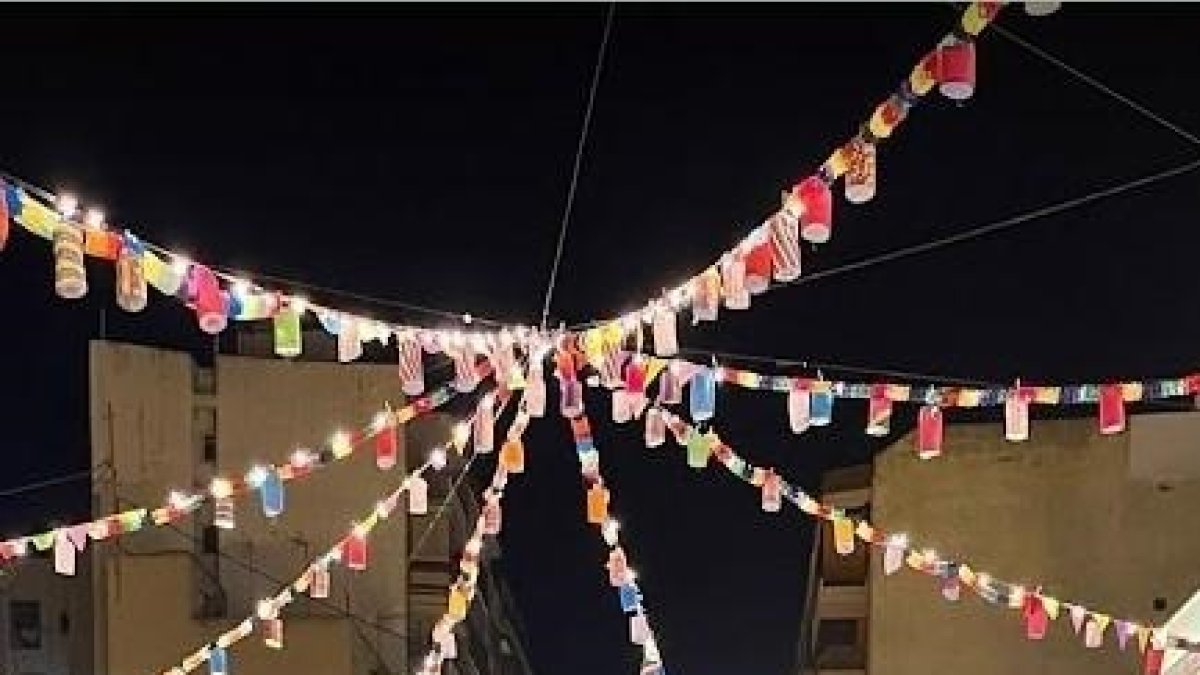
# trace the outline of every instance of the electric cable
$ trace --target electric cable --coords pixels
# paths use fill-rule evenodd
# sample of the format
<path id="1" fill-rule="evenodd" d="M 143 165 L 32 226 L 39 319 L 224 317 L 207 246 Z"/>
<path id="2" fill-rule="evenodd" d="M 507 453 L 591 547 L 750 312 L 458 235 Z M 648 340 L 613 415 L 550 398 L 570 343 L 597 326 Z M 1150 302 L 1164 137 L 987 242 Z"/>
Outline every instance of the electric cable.
<path id="1" fill-rule="evenodd" d="M 616 8 L 616 2 L 611 2 L 608 7 L 602 36 L 599 46 L 581 128 L 577 143 L 569 185 L 558 237 L 542 309 L 540 325 L 544 331 L 547 327 L 552 301 L 568 229 L 573 210 L 583 158 L 590 129 L 598 87 L 602 73 Z"/>

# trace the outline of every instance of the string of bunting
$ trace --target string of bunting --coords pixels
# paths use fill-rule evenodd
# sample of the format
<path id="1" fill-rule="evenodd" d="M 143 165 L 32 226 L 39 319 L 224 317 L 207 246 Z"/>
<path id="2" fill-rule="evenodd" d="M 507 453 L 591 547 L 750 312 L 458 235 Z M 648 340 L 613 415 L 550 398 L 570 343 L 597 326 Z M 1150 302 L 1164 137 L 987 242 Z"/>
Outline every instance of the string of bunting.
<path id="1" fill-rule="evenodd" d="M 905 566 L 936 579 L 942 594 L 948 601 L 958 601 L 963 586 L 973 591 L 988 604 L 1021 612 L 1027 638 L 1035 641 L 1045 639 L 1051 621 L 1068 616 L 1074 631 L 1088 648 L 1100 648 L 1105 644 L 1108 627 L 1112 626 L 1118 648 L 1124 652 L 1136 636 L 1146 675 L 1159 675 L 1164 651 L 1170 649 L 1200 652 L 1200 643 L 1164 633 L 1163 629 L 1057 598 L 1043 591 L 1043 587 L 1002 581 L 964 561 L 947 558 L 916 544 L 905 534 L 891 534 L 862 518 L 857 518 L 840 509 L 819 502 L 769 468 L 756 467 L 741 457 L 712 430 L 703 431 L 668 410 L 656 407 L 646 415 L 645 443 L 648 448 L 660 447 L 665 443 L 668 429 L 675 441 L 685 448 L 687 465 L 696 469 L 705 469 L 714 457 L 731 474 L 760 491 L 762 508 L 766 512 L 779 512 L 785 498 L 806 515 L 830 523 L 836 550 L 841 556 L 853 553 L 856 540 L 881 550 L 884 575 L 891 575 Z"/>
<path id="2" fill-rule="evenodd" d="M 0 541 L 0 559 L 6 561 L 27 556 L 32 551 L 53 551 L 54 569 L 59 574 L 72 577 L 76 572 L 76 559 L 90 541 L 103 541 L 117 536 L 142 530 L 148 523 L 156 527 L 167 526 L 197 511 L 207 502 L 213 502 L 214 525 L 226 530 L 235 528 L 235 498 L 255 492 L 259 493 L 263 514 L 273 519 L 283 513 L 285 502 L 285 483 L 307 477 L 315 471 L 347 458 L 366 445 L 373 444 L 376 466 L 381 470 L 389 470 L 397 464 L 399 449 L 399 427 L 446 404 L 458 394 L 451 385 L 443 385 L 398 409 L 387 406 L 376 414 L 368 424 L 356 430 L 335 432 L 326 444 L 316 449 L 300 448 L 293 451 L 284 463 L 256 465 L 240 476 L 217 476 L 204 490 L 172 491 L 161 507 L 131 509 L 35 534 Z M 418 475 L 411 480 L 409 490 L 423 500 L 428 488 Z M 489 364 L 481 363 L 477 368 L 482 377 L 490 373 Z"/>
<path id="3" fill-rule="evenodd" d="M 6 235 L 10 218 L 29 231 L 52 242 L 55 294 L 64 299 L 81 299 L 88 291 L 85 261 L 89 256 L 114 263 L 116 304 L 127 312 L 140 312 L 147 306 L 149 287 L 181 303 L 194 313 L 200 330 L 210 334 L 221 334 L 231 321 L 271 321 L 275 355 L 293 359 L 303 354 L 303 319 L 310 311 L 326 331 L 336 337 L 338 361 L 345 363 L 360 359 L 365 343 L 396 344 L 403 392 L 411 397 L 424 393 L 425 383 L 422 353 L 447 355 L 459 370 L 458 386 L 473 389 L 470 366 L 480 355 L 490 358 L 503 378 L 517 378 L 516 355 L 535 329 L 516 326 L 497 331 L 472 331 L 424 328 L 390 323 L 314 303 L 300 296 L 269 289 L 150 244 L 128 230 L 118 232 L 106 223 L 103 212 L 93 210 L 81 215 L 76 199 L 61 195 L 53 206 L 41 202 L 22 186 L 0 179 L 0 230 Z M 464 323 L 471 324 L 471 315 L 463 315 Z"/>
<path id="4" fill-rule="evenodd" d="M 462 451 L 463 437 L 459 431 L 462 425 L 454 427 L 449 440 L 434 447 L 425 463 L 407 475 L 400 485 L 383 499 L 377 502 L 370 513 L 357 521 L 343 538 L 309 563 L 301 575 L 274 595 L 258 602 L 254 616 L 247 617 L 232 628 L 190 654 L 177 665 L 165 671 L 162 675 L 185 675 L 208 663 L 210 675 L 229 675 L 231 668 L 230 647 L 250 636 L 258 625 L 266 646 L 273 649 L 284 649 L 282 610 L 294 601 L 296 594 L 306 594 L 315 599 L 329 598 L 331 583 L 330 567 L 337 561 L 352 572 L 362 572 L 368 568 L 368 539 L 374 528 L 394 513 L 403 494 L 408 493 L 408 512 L 412 515 L 428 515 L 428 498 L 425 492 L 413 489 L 426 484 L 422 476 L 430 468 L 440 470 L 446 465 L 448 448 L 454 447 Z M 465 423 L 468 427 L 480 426 L 478 414 L 486 409 L 481 406 L 480 411 Z M 501 391 L 500 396 L 507 402 L 507 392 Z M 489 411 L 498 417 L 500 413 L 493 408 Z M 495 401 L 494 393 L 484 397 Z"/>
<path id="5" fill-rule="evenodd" d="M 48 205 L 31 194 L 42 191 L 28 183 L 13 179 L 0 182 L 0 249 L 7 240 L 10 218 L 35 234 L 52 242 L 55 292 L 64 299 L 83 298 L 88 289 L 85 261 L 89 256 L 113 262 L 116 271 L 116 304 L 128 312 L 140 312 L 148 303 L 148 286 L 182 302 L 194 311 L 200 329 L 213 335 L 224 330 L 230 321 L 272 320 L 278 355 L 289 359 L 302 353 L 301 318 L 311 309 L 325 328 L 338 337 L 339 360 L 350 361 L 360 358 L 363 341 L 396 339 L 403 363 L 418 345 L 428 351 L 448 353 L 509 348 L 506 342 L 522 343 L 536 328 L 525 326 L 470 332 L 392 324 L 309 302 L 302 297 L 271 290 L 151 244 L 130 231 L 111 228 L 100 210 L 81 210 L 77 199 L 69 195 L 48 195 Z M 852 138 L 835 150 L 814 174 L 802 180 L 783 195 L 781 208 L 714 264 L 671 291 L 644 304 L 641 309 L 616 320 L 630 332 L 644 320 L 655 325 L 657 334 L 689 305 L 694 323 L 716 320 L 722 297 L 729 309 L 748 309 L 751 296 L 766 291 L 772 281 L 787 282 L 801 276 L 800 240 L 816 244 L 827 242 L 832 233 L 833 183 L 843 178 L 845 198 L 853 204 L 870 200 L 876 192 L 877 144 L 890 137 L 920 100 L 935 88 L 950 100 L 963 101 L 974 93 L 976 76 L 975 39 L 999 13 L 1003 2 L 974 2 L 963 13 L 952 30 L 913 67 L 894 93 L 878 105 Z M 406 393 L 420 393 L 420 382 L 406 382 Z"/>
<path id="6" fill-rule="evenodd" d="M 599 450 L 596 446 L 584 405 L 583 385 L 578 376 L 584 363 L 576 352 L 561 348 L 555 355 L 555 375 L 560 385 L 560 412 L 569 422 L 586 491 L 585 509 L 587 522 L 597 527 L 609 551 L 606 566 L 611 586 L 616 589 L 622 611 L 628 616 L 631 642 L 642 648 L 642 661 L 640 671 L 641 675 L 665 675 L 666 671 L 654 632 L 650 623 L 643 596 L 634 571 L 629 565 L 627 555 L 619 539 L 620 525 L 610 514 L 611 491 L 606 485 L 601 471 Z"/>
<path id="7" fill-rule="evenodd" d="M 772 375 L 728 366 L 709 365 L 678 358 L 665 359 L 621 348 L 626 340 L 617 332 L 599 329 L 586 332 L 581 343 L 586 359 L 598 371 L 598 383 L 612 389 L 614 422 L 629 417 L 628 392 L 643 397 L 647 385 L 660 373 L 659 399 L 672 404 L 682 403 L 684 387 L 690 387 L 688 402 L 690 415 L 696 421 L 706 421 L 715 416 L 717 384 L 728 384 L 751 390 L 786 394 L 788 427 L 796 434 L 832 424 L 836 399 L 867 400 L 866 435 L 884 437 L 890 432 L 894 403 L 920 404 L 916 439 L 918 455 L 927 459 L 940 456 L 943 450 L 944 408 L 1003 407 L 1006 439 L 1015 443 L 1030 439 L 1030 407 L 1035 405 L 1052 406 L 1095 405 L 1099 432 L 1104 435 L 1121 434 L 1127 427 L 1127 404 L 1200 395 L 1200 372 L 1159 379 L 1115 381 L 1106 383 L 1039 385 L 1017 382 L 1009 387 L 952 387 L 932 385 L 921 386 L 892 382 L 860 383 L 801 376 Z"/>
<path id="8" fill-rule="evenodd" d="M 401 485 L 376 504 L 371 513 L 357 522 L 343 538 L 323 554 L 312 561 L 299 578 L 274 595 L 259 602 L 254 616 L 249 616 L 214 640 L 187 656 L 177 665 L 165 671 L 163 675 L 183 675 L 191 672 L 208 662 L 210 675 L 226 675 L 231 672 L 230 647 L 253 634 L 257 624 L 267 646 L 273 649 L 282 649 L 284 645 L 281 610 L 293 602 L 295 593 L 308 593 L 314 598 L 328 598 L 330 582 L 329 569 L 334 562 L 341 562 L 348 570 L 361 571 L 367 567 L 367 540 L 373 529 L 397 508 L 400 496 L 411 488 L 411 481 L 421 479 L 421 475 L 434 464 L 432 459 L 410 474 Z M 442 452 L 434 455 L 439 463 L 444 464 L 446 454 Z M 410 504 L 417 502 L 410 493 Z"/>
<path id="9" fill-rule="evenodd" d="M 656 347 L 666 355 L 673 355 L 676 314 L 690 309 L 693 324 L 717 320 L 722 302 L 730 310 L 748 310 L 753 296 L 766 292 L 774 282 L 788 283 L 802 276 L 801 241 L 816 245 L 828 242 L 832 235 L 834 202 L 832 187 L 841 178 L 845 200 L 856 205 L 872 200 L 877 190 L 877 145 L 890 137 L 918 103 L 935 88 L 947 98 L 960 103 L 973 95 L 976 83 L 976 39 L 996 17 L 1005 3 L 997 2 L 974 2 L 962 13 L 952 30 L 921 58 L 893 93 L 877 106 L 852 138 L 834 150 L 816 171 L 782 193 L 781 207 L 714 263 L 676 287 L 619 318 L 594 322 L 576 328 L 585 328 L 614 321 L 627 332 L 636 332 L 643 321 L 653 326 Z"/>
<path id="10" fill-rule="evenodd" d="M 509 476 L 525 473 L 525 451 L 523 437 L 531 417 L 526 401 L 522 400 L 518 405 L 518 411 L 506 433 L 489 486 L 483 490 L 483 504 L 471 534 L 464 545 L 459 561 L 459 573 L 448 589 L 447 610 L 431 630 L 431 646 L 423 660 L 417 675 L 439 675 L 445 661 L 457 659 L 455 627 L 464 621 L 478 589 L 479 565 L 486 537 L 499 537 L 502 527 L 502 501 Z M 492 453 L 495 449 L 495 431 L 488 421 L 493 419 L 490 399 L 483 399 L 474 419 L 484 423 L 475 425 L 472 435 L 474 440 L 473 451 L 476 455 Z"/>

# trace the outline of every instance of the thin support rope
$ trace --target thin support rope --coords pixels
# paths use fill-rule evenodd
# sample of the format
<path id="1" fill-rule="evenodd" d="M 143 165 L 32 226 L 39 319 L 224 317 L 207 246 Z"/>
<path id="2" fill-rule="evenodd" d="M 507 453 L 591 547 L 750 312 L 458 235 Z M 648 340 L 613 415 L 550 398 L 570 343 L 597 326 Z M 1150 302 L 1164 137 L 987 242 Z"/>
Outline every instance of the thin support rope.
<path id="1" fill-rule="evenodd" d="M 540 325 L 543 330 L 547 328 L 552 301 L 578 186 L 584 152 L 589 134 L 598 88 L 604 64 L 616 7 L 616 2 L 611 2 L 608 8 L 602 36 L 598 50 L 580 134 L 577 142 L 572 171 L 555 251 L 542 309 Z"/>

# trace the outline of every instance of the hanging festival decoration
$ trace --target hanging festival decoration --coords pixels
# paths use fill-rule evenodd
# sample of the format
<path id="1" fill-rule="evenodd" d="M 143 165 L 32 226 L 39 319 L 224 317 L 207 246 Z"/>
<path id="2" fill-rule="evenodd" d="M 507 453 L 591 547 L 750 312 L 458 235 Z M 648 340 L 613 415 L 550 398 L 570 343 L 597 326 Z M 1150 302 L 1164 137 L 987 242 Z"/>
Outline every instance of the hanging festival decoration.
<path id="1" fill-rule="evenodd" d="M 867 435 L 887 435 L 895 403 L 919 403 L 918 432 L 924 426 L 928 436 L 918 438 L 919 451 L 932 457 L 941 453 L 940 419 L 946 408 L 974 409 L 988 407 L 1003 407 L 1005 439 L 1014 442 L 1027 441 L 1030 436 L 1029 414 L 1031 405 L 1057 406 L 1096 405 L 1099 432 L 1104 435 L 1117 434 L 1127 430 L 1127 404 L 1200 395 L 1200 372 L 1170 378 L 1091 384 L 1029 385 L 1019 381 L 1009 387 L 959 387 L 917 386 L 895 383 L 859 383 L 798 376 L 770 375 L 728 366 L 712 367 L 678 358 L 667 360 L 631 351 L 627 356 L 642 358 L 647 372 L 659 372 L 657 402 L 666 405 L 680 404 L 684 383 L 690 385 L 689 410 L 694 421 L 706 421 L 715 415 L 715 382 L 753 390 L 785 393 L 787 397 L 787 416 L 789 428 L 796 434 L 831 423 L 835 399 L 855 399 L 868 401 Z"/>
<path id="2" fill-rule="evenodd" d="M 277 355 L 283 358 L 294 358 L 301 355 L 303 348 L 303 337 L 299 311 L 294 300 L 284 303 L 273 317 L 274 350 Z"/>
<path id="3" fill-rule="evenodd" d="M 207 490 L 188 492 L 172 492 L 161 506 L 155 509 L 135 508 L 43 532 L 0 541 L 0 562 L 26 557 L 36 541 L 47 541 L 51 546 L 61 532 L 70 533 L 78 549 L 82 551 L 81 536 L 96 542 L 141 530 L 148 526 L 167 526 L 195 512 L 208 500 L 214 502 L 214 525 L 223 529 L 232 529 L 235 525 L 234 496 L 258 492 L 264 513 L 281 513 L 283 509 L 284 483 L 310 475 L 313 471 L 349 457 L 357 448 L 375 440 L 384 427 L 379 422 L 390 417 L 395 425 L 405 424 L 448 403 L 456 394 L 449 385 L 443 385 L 429 394 L 393 411 L 384 410 L 377 414 L 370 424 L 352 433 L 334 433 L 327 444 L 318 451 L 301 450 L 292 452 L 287 460 L 278 464 L 254 466 L 241 477 L 219 476 L 212 479 Z M 489 375 L 491 370 L 487 363 L 480 363 L 480 375 Z"/>
<path id="4" fill-rule="evenodd" d="M 638 330 L 643 317 L 657 327 L 665 326 L 666 318 L 655 320 L 657 312 L 677 313 L 692 303 L 695 321 L 714 320 L 724 288 L 730 308 L 743 308 L 749 304 L 741 286 L 751 295 L 765 291 L 771 278 L 788 281 L 799 274 L 799 253 L 794 234 L 815 244 L 829 240 L 832 230 L 832 183 L 845 177 L 847 199 L 853 202 L 866 201 L 874 192 L 877 144 L 890 136 L 915 104 L 936 85 L 945 95 L 961 100 L 974 90 L 975 40 L 1003 6 L 996 2 L 974 2 L 963 12 L 953 32 L 915 66 L 896 92 L 878 106 L 856 136 L 835 150 L 820 168 L 786 193 L 781 208 L 703 272 L 617 321 L 627 331 Z M 122 238 L 107 230 L 102 216 L 78 221 L 76 200 L 65 196 L 55 196 L 11 178 L 2 185 L 6 215 L 34 234 L 55 241 L 56 288 L 62 297 L 80 297 L 86 290 L 83 256 L 117 260 Z M 284 294 L 262 288 L 165 250 L 146 245 L 141 260 L 147 284 L 169 296 L 176 296 L 194 310 L 202 330 L 213 335 L 224 330 L 229 320 L 270 320 L 290 305 L 270 299 Z M 305 307 L 319 316 L 337 314 L 356 327 L 339 340 L 339 360 L 350 361 L 361 354 L 352 334 L 369 325 L 381 341 L 414 330 L 430 348 L 460 354 L 465 366 L 476 352 L 471 344 L 476 338 L 491 343 L 506 330 L 522 348 L 540 330 L 517 326 L 465 335 L 460 331 L 390 325 L 330 308 L 310 304 Z M 284 337 L 292 336 L 292 316 L 285 316 L 278 321 Z M 459 381 L 461 391 L 473 389 L 468 377 Z M 661 355 L 671 354 L 669 339 L 664 339 Z M 414 379 L 405 393 L 419 392 Z M 227 279 L 230 289 L 223 289 L 217 277 Z M 296 347 L 289 343 L 282 350 L 292 354 Z"/>
<path id="5" fill-rule="evenodd" d="M 630 619 L 630 641 L 642 648 L 641 674 L 646 675 L 664 675 L 662 658 L 647 616 L 641 591 L 636 581 L 636 575 L 628 567 L 625 550 L 621 547 L 619 535 L 620 525 L 611 515 L 611 491 L 606 485 L 600 465 L 599 451 L 595 443 L 588 418 L 583 413 L 569 419 L 585 490 L 585 516 L 588 523 L 597 527 L 609 551 L 608 563 L 612 563 L 616 551 L 622 568 L 616 579 L 620 583 L 617 587 L 619 601 L 623 610 Z M 610 581 L 614 579 L 612 566 L 608 565 Z M 559 363 L 567 363 L 560 350 Z"/>
<path id="6" fill-rule="evenodd" d="M 501 505 L 510 472 L 505 468 L 503 460 L 505 447 L 512 443 L 521 444 L 530 416 L 526 405 L 523 399 L 518 405 L 517 413 L 506 434 L 507 440 L 500 453 L 502 461 L 497 464 L 490 483 L 483 493 L 483 507 L 465 544 L 459 562 L 459 573 L 449 587 L 446 613 L 436 622 L 431 632 L 431 645 L 417 671 L 417 675 L 437 675 L 441 673 L 444 662 L 457 658 L 457 647 L 454 632 L 455 627 L 466 619 L 471 604 L 476 595 L 479 581 L 479 563 L 485 537 L 494 537 L 500 533 L 502 522 Z"/>
<path id="7" fill-rule="evenodd" d="M 882 550 L 885 577 L 905 567 L 935 578 L 940 594 L 950 601 L 957 600 L 961 588 L 969 588 L 988 604 L 1020 612 L 1025 634 L 1031 641 L 1045 638 L 1049 623 L 1060 616 L 1059 607 L 1065 608 L 1076 633 L 1087 648 L 1098 648 L 1106 644 L 1106 629 L 1113 624 L 1118 646 L 1127 643 L 1129 636 L 1135 634 L 1146 641 L 1140 648 L 1148 673 L 1158 667 L 1162 650 L 1168 648 L 1200 652 L 1200 645 L 1181 637 L 1164 634 L 1161 629 L 1130 620 L 1114 618 L 1111 614 L 1061 600 L 1044 592 L 1043 588 L 1004 582 L 966 562 L 944 558 L 911 542 L 907 535 L 890 534 L 865 519 L 856 517 L 837 507 L 820 503 L 798 487 L 780 479 L 782 496 L 808 516 L 831 524 L 836 552 L 841 555 L 852 554 L 857 541 Z M 726 470 L 749 485 L 762 489 L 767 476 L 777 475 L 773 470 L 754 467 L 714 434 L 709 432 L 713 454 Z M 676 438 L 693 438 L 699 431 L 678 415 L 665 411 L 667 424 Z"/>
<path id="8" fill-rule="evenodd" d="M 858 136 L 846 145 L 847 167 L 844 179 L 844 192 L 846 200 L 855 204 L 860 204 L 868 202 L 875 196 L 876 190 L 877 152 L 875 144 Z"/>
<path id="9" fill-rule="evenodd" d="M 764 226 L 769 234 L 770 267 L 774 280 L 785 283 L 800 278 L 802 271 L 799 225 L 795 217 L 788 215 L 781 211 L 770 217 Z"/>
<path id="10" fill-rule="evenodd" d="M 958 101 L 966 100 L 974 94 L 976 72 L 975 47 L 973 39 L 965 35 L 953 35 L 947 37 L 938 48 L 936 52 L 935 63 L 939 91 L 948 98 Z"/>
<path id="11" fill-rule="evenodd" d="M 64 299 L 78 299 L 86 295 L 87 289 L 86 272 L 83 249 L 84 237 L 83 230 L 66 223 L 59 223 L 53 230 L 53 247 L 55 281 L 54 286 L 57 295 Z"/>
<path id="12" fill-rule="evenodd" d="M 935 405 L 924 405 L 920 410 L 918 414 L 917 445 L 917 454 L 922 459 L 932 459 L 941 455 L 944 436 L 944 424 L 941 409 Z"/>
<path id="13" fill-rule="evenodd" d="M 377 416 L 374 426 L 376 427 L 375 442 L 375 462 L 378 469 L 386 471 L 392 469 L 398 461 L 399 447 L 399 436 L 395 416 L 389 408 Z"/>
<path id="14" fill-rule="evenodd" d="M 117 305 L 126 312 L 135 313 L 144 310 L 148 302 L 148 289 L 143 267 L 144 246 L 131 234 L 126 233 L 122 240 L 116 263 L 116 274 L 115 297 Z"/>
<path id="15" fill-rule="evenodd" d="M 262 600 L 256 605 L 255 612 L 236 626 L 182 659 L 179 665 L 163 671 L 163 675 L 184 675 L 208 663 L 210 673 L 231 674 L 231 665 L 228 650 L 236 643 L 250 636 L 258 628 L 266 645 L 272 649 L 284 649 L 284 629 L 280 614 L 283 607 L 293 602 L 296 594 L 308 592 L 312 598 L 328 597 L 328 567 L 335 562 L 340 562 L 353 571 L 366 568 L 366 541 L 373 529 L 381 522 L 389 517 L 398 504 L 400 496 L 409 489 L 411 481 L 435 466 L 444 466 L 444 447 L 439 445 L 431 453 L 428 461 L 408 475 L 401 484 L 373 506 L 370 514 L 354 525 L 346 535 L 323 554 L 311 562 L 301 575 L 274 595 Z"/>

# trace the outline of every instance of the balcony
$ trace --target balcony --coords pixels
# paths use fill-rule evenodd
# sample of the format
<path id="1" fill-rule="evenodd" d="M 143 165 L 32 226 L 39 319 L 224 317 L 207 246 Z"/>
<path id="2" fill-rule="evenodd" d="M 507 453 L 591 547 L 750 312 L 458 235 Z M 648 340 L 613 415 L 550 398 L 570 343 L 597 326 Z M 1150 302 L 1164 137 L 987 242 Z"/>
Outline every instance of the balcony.
<path id="1" fill-rule="evenodd" d="M 855 586 L 822 584 L 819 589 L 817 601 L 817 615 L 821 620 L 830 619 L 854 619 L 865 618 L 869 612 L 869 600 L 866 585 Z"/>

